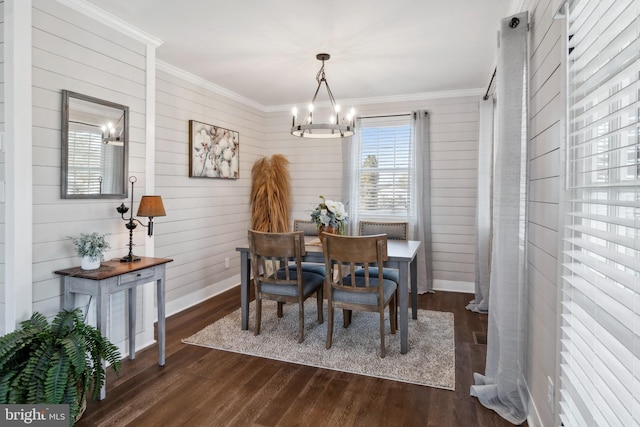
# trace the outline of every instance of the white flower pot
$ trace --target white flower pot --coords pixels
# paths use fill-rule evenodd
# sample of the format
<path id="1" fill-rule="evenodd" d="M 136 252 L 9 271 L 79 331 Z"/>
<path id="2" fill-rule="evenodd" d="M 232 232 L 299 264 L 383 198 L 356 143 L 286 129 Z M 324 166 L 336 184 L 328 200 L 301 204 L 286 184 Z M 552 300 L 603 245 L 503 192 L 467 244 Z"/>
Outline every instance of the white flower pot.
<path id="1" fill-rule="evenodd" d="M 100 258 L 92 258 L 88 256 L 84 256 L 81 260 L 81 269 L 86 270 L 94 270 L 99 268 L 101 263 L 101 262 Z"/>

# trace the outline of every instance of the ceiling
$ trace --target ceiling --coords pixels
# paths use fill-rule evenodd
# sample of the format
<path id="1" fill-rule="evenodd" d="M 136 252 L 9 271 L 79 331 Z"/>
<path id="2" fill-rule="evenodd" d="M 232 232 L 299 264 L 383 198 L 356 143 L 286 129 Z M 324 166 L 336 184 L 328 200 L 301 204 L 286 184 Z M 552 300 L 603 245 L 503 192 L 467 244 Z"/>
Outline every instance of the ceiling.
<path id="1" fill-rule="evenodd" d="M 374 98 L 399 98 L 439 92 L 485 90 L 495 67 L 497 36 L 500 20 L 509 15 L 511 0 L 271 0 L 133 0 L 87 0 L 90 2 L 163 42 L 156 50 L 156 58 L 270 109 L 309 103 L 316 88 L 316 75 L 322 63 L 315 58 L 317 53 L 326 52 L 332 56 L 325 66 L 326 78 L 337 101 L 354 104 L 366 102 Z M 327 100 L 324 92 L 317 100 Z"/>

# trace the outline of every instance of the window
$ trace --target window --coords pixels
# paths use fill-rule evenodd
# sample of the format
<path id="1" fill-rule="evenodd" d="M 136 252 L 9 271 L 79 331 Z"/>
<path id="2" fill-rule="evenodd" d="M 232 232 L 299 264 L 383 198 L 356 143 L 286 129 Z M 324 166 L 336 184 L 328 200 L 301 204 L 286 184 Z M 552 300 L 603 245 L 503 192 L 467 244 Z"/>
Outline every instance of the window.
<path id="1" fill-rule="evenodd" d="M 413 149 L 411 123 L 409 114 L 397 117 L 367 118 L 361 119 L 359 126 L 357 158 L 358 170 L 356 176 L 358 184 L 358 215 L 364 217 L 378 216 L 406 218 L 411 210 L 411 183 L 412 153 Z"/>
<path id="2" fill-rule="evenodd" d="M 568 13 L 569 43 L 568 69 L 569 113 L 568 117 L 566 221 L 562 287 L 560 417 L 565 426 L 638 425 L 640 418 L 640 231 L 640 180 L 639 101 L 640 43 L 637 35 L 640 31 L 638 2 L 633 0 L 579 1 L 572 2 Z"/>

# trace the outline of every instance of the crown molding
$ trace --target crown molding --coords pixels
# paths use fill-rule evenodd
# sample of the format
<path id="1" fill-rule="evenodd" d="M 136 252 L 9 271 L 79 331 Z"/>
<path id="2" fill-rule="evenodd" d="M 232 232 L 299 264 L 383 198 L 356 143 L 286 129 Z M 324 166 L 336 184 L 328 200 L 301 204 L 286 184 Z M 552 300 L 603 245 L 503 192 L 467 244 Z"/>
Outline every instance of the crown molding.
<path id="1" fill-rule="evenodd" d="M 413 102 L 427 100 L 473 96 L 480 96 L 484 95 L 484 89 L 480 88 L 474 88 L 472 89 L 467 89 L 448 91 L 444 91 L 403 95 L 349 99 L 341 100 L 340 105 L 347 106 L 378 104 L 404 102 Z M 294 105 L 277 105 L 266 107 L 266 112 L 271 112 L 290 111 Z M 332 106 L 326 101 L 315 104 L 319 107 L 323 108 Z M 306 104 L 294 104 L 298 108 L 306 108 Z"/>
<path id="2" fill-rule="evenodd" d="M 85 0 L 57 0 L 58 2 L 67 6 L 89 17 L 106 24 L 120 32 L 127 35 L 132 38 L 152 47 L 156 48 L 162 45 L 163 41 L 145 32 L 112 14 Z"/>
<path id="3" fill-rule="evenodd" d="M 256 109 L 262 112 L 267 112 L 267 107 L 253 100 L 238 94 L 225 88 L 215 84 L 207 80 L 161 60 L 156 60 L 156 68 L 167 73 L 190 82 L 210 91 L 226 97 Z"/>

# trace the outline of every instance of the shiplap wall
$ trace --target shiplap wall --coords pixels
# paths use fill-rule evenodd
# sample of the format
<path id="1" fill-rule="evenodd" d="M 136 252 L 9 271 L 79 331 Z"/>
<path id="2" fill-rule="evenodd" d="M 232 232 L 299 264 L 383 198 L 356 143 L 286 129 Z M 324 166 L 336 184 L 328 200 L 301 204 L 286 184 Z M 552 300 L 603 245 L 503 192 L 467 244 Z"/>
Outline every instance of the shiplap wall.
<path id="1" fill-rule="evenodd" d="M 167 313 L 176 312 L 239 283 L 240 263 L 236 247 L 245 245 L 250 221 L 250 177 L 252 165 L 265 149 L 266 144 L 263 135 L 264 112 L 223 96 L 207 88 L 207 82 L 198 82 L 197 78 L 165 70 L 160 66 L 156 80 L 156 193 L 162 195 L 167 213 L 166 217 L 160 218 L 155 229 L 155 256 L 175 259 L 167 267 Z M 189 119 L 240 132 L 240 179 L 189 178 Z M 229 258 L 229 269 L 225 268 L 225 258 Z"/>
<path id="2" fill-rule="evenodd" d="M 61 280 L 53 271 L 78 265 L 79 261 L 68 237 L 95 231 L 109 234 L 111 249 L 105 255 L 106 260 L 127 254 L 128 233 L 116 210 L 121 200 L 91 200 L 64 199 L 60 198 L 61 130 L 61 91 L 65 89 L 126 105 L 130 107 L 130 128 L 129 173 L 138 177 L 135 199 L 139 200 L 145 185 L 145 45 L 126 36 L 57 2 L 34 0 L 32 12 L 33 30 L 33 223 L 33 310 L 51 316 L 62 308 Z M 135 231 L 136 252 L 144 254 L 144 230 Z M 116 342 L 125 332 L 110 337 Z"/>
<path id="3" fill-rule="evenodd" d="M 556 408 L 547 403 L 548 381 L 551 377 L 557 393 L 558 340 L 558 259 L 560 248 L 560 219 L 559 212 L 563 161 L 561 148 L 564 139 L 565 115 L 565 61 L 563 36 L 565 21 L 552 19 L 560 2 L 553 0 L 529 0 L 523 9 L 530 11 L 530 54 L 529 171 L 527 270 L 528 308 L 528 355 L 526 377 L 531 399 L 529 423 L 532 427 L 557 425 Z"/>
<path id="4" fill-rule="evenodd" d="M 5 245 L 6 240 L 5 231 L 6 226 L 5 213 L 5 200 L 4 197 L 0 200 L 0 334 L 4 333 L 5 329 Z M 0 0 L 0 130 L 4 135 L 5 127 L 5 87 L 4 89 L 5 73 L 4 69 L 5 59 L 4 29 L 5 23 L 5 6 L 4 1 Z M 5 152 L 4 145 L 0 151 L 0 182 L 4 186 L 5 178 Z"/>
<path id="5" fill-rule="evenodd" d="M 432 184 L 432 213 L 434 286 L 438 289 L 473 291 L 475 254 L 475 211 L 476 203 L 479 95 L 467 96 L 450 96 L 423 100 L 356 105 L 357 115 L 364 116 L 407 113 L 417 109 L 428 110 L 430 117 Z M 283 153 L 289 158 L 292 183 L 293 202 L 292 219 L 307 219 L 319 200 L 318 195 L 345 201 L 341 188 L 342 153 L 340 141 L 302 139 L 289 135 L 291 116 L 288 111 L 269 112 L 266 122 L 264 137 L 267 142 L 266 154 Z"/>

